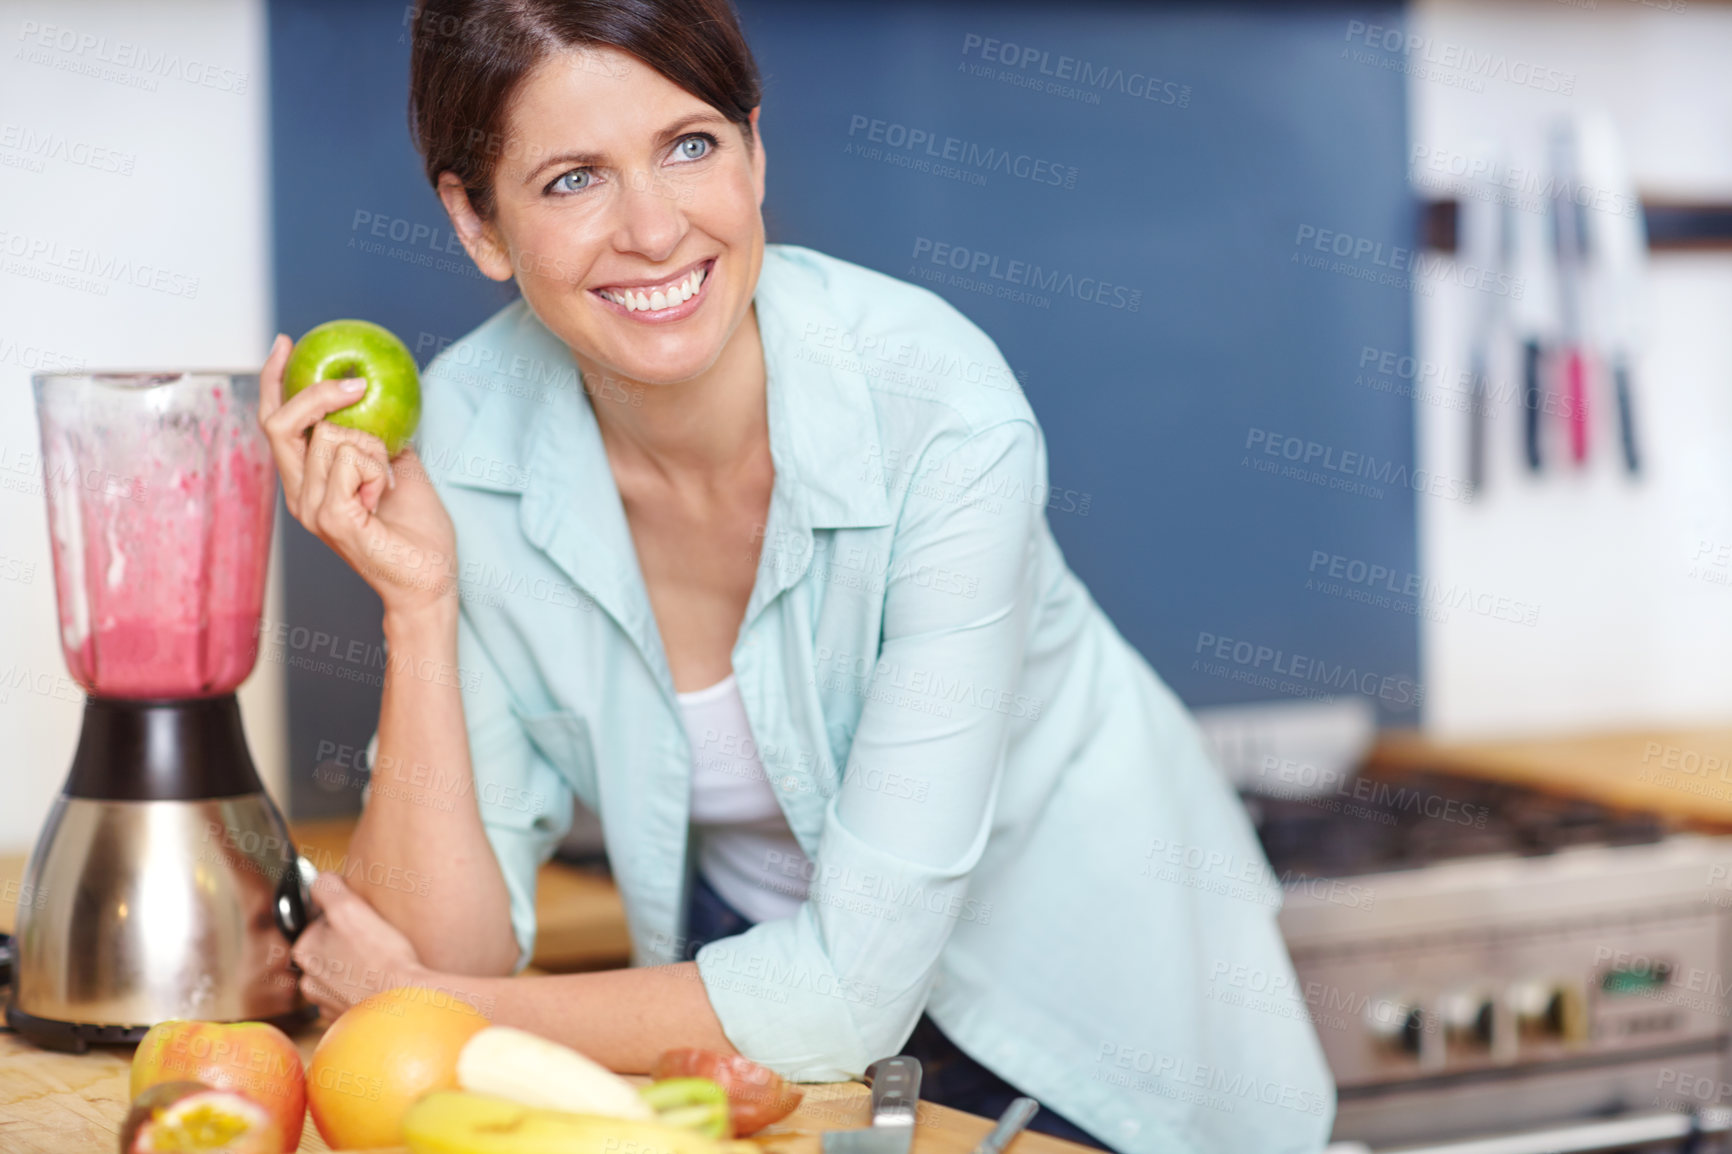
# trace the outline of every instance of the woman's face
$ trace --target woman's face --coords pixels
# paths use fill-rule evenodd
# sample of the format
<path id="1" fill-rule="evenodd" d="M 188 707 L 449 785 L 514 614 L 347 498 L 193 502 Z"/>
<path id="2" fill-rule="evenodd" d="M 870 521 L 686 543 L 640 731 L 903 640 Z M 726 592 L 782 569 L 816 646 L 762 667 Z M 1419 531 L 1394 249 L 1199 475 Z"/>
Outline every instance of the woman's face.
<path id="1" fill-rule="evenodd" d="M 748 310 L 764 253 L 762 148 L 748 145 L 745 133 L 713 108 L 629 54 L 611 49 L 572 49 L 548 57 L 522 82 L 512 103 L 494 179 L 496 209 L 492 221 L 477 221 L 450 175 L 440 190 L 461 236 L 481 235 L 469 249 L 486 274 L 502 281 L 514 273 L 528 305 L 588 366 L 635 382 L 665 384 L 688 380 L 713 365 Z"/>

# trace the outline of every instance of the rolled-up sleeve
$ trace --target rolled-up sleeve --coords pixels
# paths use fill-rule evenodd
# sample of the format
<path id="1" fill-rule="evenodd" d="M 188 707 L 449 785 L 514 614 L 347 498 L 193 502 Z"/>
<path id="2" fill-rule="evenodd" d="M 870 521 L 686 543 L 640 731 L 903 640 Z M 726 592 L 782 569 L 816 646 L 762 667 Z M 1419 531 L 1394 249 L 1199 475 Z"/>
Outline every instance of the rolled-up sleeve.
<path id="1" fill-rule="evenodd" d="M 865 700 L 838 791 L 829 801 L 806 900 L 796 914 L 709 944 L 696 953 L 698 968 L 724 1031 L 741 1053 L 800 1081 L 838 1080 L 856 1076 L 873 1060 L 899 1051 L 925 1007 L 942 950 L 959 920 L 983 916 L 968 898 L 969 876 L 985 850 L 993 821 L 1010 721 L 1039 709 L 1018 692 L 1034 597 L 1029 581 L 1043 526 L 1045 459 L 1039 429 L 1019 416 L 929 447 L 916 467 L 890 479 L 906 492 L 889 562 L 880 648 L 875 666 L 854 687 Z"/>

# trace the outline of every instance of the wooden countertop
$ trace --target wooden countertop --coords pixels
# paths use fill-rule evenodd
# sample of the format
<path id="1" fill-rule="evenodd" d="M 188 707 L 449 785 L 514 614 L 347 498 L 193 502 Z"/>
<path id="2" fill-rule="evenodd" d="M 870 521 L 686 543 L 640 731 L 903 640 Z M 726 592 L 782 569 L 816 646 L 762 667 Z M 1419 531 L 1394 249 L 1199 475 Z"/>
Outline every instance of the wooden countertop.
<path id="1" fill-rule="evenodd" d="M 623 904 L 612 881 L 606 876 L 552 861 L 539 871 L 536 904 L 538 931 L 532 964 L 547 972 L 565 972 L 623 967 L 629 963 L 630 944 Z M 351 819 L 337 819 L 292 824 L 292 833 L 301 852 L 322 869 L 339 869 L 354 825 Z"/>
<path id="2" fill-rule="evenodd" d="M 0 1147 L 8 1154 L 114 1154 L 127 1108 L 131 1048 L 96 1049 L 79 1056 L 37 1050 L 10 1033 L 0 1032 Z M 766 1154 L 821 1154 L 821 1132 L 867 1125 L 870 1091 L 859 1082 L 808 1084 L 801 1106 L 794 1114 L 750 1139 Z M 992 1127 L 993 1121 L 930 1103 L 921 1103 L 911 1154 L 967 1154 Z M 1010 1147 L 1010 1154 L 1099 1154 L 1090 1148 L 1032 1131 L 1020 1135 Z M 298 1150 L 307 1154 L 330 1151 L 308 1118 Z M 295 1039 L 304 1059 L 309 1058 L 320 1033 L 315 1027 Z M 374 1154 L 408 1154 L 400 1146 Z"/>
<path id="3" fill-rule="evenodd" d="M 127 1111 L 131 1047 L 94 1049 L 83 1056 L 40 1051 L 10 1033 L 0 1030 L 0 1149 L 7 1154 L 109 1154 L 117 1148 L 119 1128 Z M 625 965 L 630 957 L 623 907 L 613 884 L 600 875 L 552 862 L 539 874 L 537 908 L 540 929 L 533 964 L 545 971 L 587 970 Z M 869 1090 L 859 1082 L 808 1085 L 800 1110 L 752 1139 L 766 1154 L 820 1154 L 822 1131 L 863 1126 L 868 1122 Z M 944 1107 L 922 1102 L 911 1154 L 967 1154 L 991 1128 L 993 1121 Z M 293 824 L 292 831 L 300 850 L 323 869 L 339 869 L 354 824 L 348 820 Z M 0 932 L 11 931 L 25 857 L 0 855 Z M 1011 1154 L 1095 1154 L 1089 1148 L 1034 1132 L 1025 1132 L 1011 1146 Z M 308 1118 L 299 1151 L 329 1152 Z M 295 1038 L 304 1060 L 310 1056 L 320 1032 L 315 1026 Z M 408 1154 L 401 1149 L 377 1154 Z"/>
<path id="4" fill-rule="evenodd" d="M 1367 767 L 1379 774 L 1436 771 L 1522 785 L 1555 794 L 1588 799 L 1614 808 L 1659 813 L 1684 824 L 1717 830 L 1732 826 L 1732 727 L 1617 732 L 1546 738 L 1452 742 L 1431 740 L 1414 731 L 1386 731 L 1377 741 Z"/>
<path id="5" fill-rule="evenodd" d="M 599 874 L 558 863 L 549 863 L 539 873 L 537 895 L 538 934 L 532 964 L 546 972 L 567 972 L 621 967 L 629 963 L 630 945 L 622 902 L 612 881 Z M 323 870 L 340 872 L 354 823 L 350 818 L 291 824 L 292 833 L 299 850 Z M 9 933 L 14 925 L 19 888 L 26 866 L 26 855 L 0 855 L 0 933 Z"/>

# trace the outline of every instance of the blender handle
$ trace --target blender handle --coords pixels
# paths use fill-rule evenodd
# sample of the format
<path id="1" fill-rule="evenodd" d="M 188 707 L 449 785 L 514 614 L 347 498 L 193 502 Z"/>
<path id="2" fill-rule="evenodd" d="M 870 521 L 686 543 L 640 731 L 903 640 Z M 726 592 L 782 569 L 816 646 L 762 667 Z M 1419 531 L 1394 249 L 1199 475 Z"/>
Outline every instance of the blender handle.
<path id="1" fill-rule="evenodd" d="M 304 855 L 296 854 L 290 868 L 285 870 L 274 900 L 273 907 L 277 926 L 292 945 L 301 934 L 322 912 L 311 896 L 311 886 L 317 875 L 317 869 Z"/>
<path id="2" fill-rule="evenodd" d="M 12 936 L 6 934 L 0 934 L 0 989 L 4 989 L 11 984 L 15 953 Z"/>

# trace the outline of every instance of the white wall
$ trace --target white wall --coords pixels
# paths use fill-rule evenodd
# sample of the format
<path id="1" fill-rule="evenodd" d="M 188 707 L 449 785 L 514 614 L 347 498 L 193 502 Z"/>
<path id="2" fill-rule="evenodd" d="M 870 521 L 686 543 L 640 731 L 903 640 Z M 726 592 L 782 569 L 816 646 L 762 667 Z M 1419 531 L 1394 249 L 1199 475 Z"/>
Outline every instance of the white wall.
<path id="1" fill-rule="evenodd" d="M 1516 407 L 1506 404 L 1493 415 L 1488 491 L 1474 503 L 1419 497 L 1421 570 L 1445 590 L 1459 586 L 1539 606 L 1532 627 L 1457 609 L 1440 622 L 1421 618 L 1427 731 L 1446 738 L 1732 721 L 1732 480 L 1732 254 L 1660 255 L 1649 266 L 1645 340 L 1636 369 L 1637 417 L 1647 472 L 1634 486 L 1620 473 L 1610 437 L 1598 440 L 1587 472 L 1551 469 L 1535 479 L 1518 466 L 1519 424 Z M 1617 125 L 1638 186 L 1646 197 L 1732 200 L 1732 7 L 1694 2 L 1664 8 L 1621 0 L 1588 0 L 1587 5 L 1418 0 L 1408 30 L 1430 41 L 1432 61 L 1460 60 L 1462 51 L 1504 54 L 1518 76 L 1570 77 L 1569 93 L 1487 77 L 1477 92 L 1461 68 L 1411 69 L 1411 144 L 1467 155 L 1479 137 L 1540 140 L 1546 123 L 1559 114 L 1600 109 Z M 1417 356 L 1453 372 L 1464 368 L 1470 290 L 1438 282 L 1434 297 L 1415 297 Z M 1424 401 L 1416 403 L 1419 463 L 1448 476 L 1464 475 L 1466 419 L 1462 413 Z M 1609 411 L 1602 401 L 1589 426 L 1609 435 Z"/>
<path id="2" fill-rule="evenodd" d="M 64 694 L 33 692 L 36 677 L 66 674 L 60 651 L 29 374 L 36 368 L 257 367 L 271 339 L 265 25 L 262 0 L 0 2 L 0 696 L 0 853 L 28 850 L 69 765 L 82 707 Z M 265 663 L 240 693 L 251 745 L 269 786 L 280 796 L 287 766 L 282 666 Z M 160 281 L 133 270 L 118 280 L 87 269 L 70 285 L 43 282 L 79 259 L 116 269 L 161 269 Z"/>

